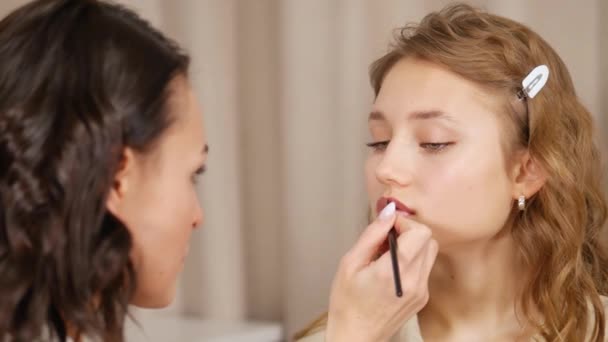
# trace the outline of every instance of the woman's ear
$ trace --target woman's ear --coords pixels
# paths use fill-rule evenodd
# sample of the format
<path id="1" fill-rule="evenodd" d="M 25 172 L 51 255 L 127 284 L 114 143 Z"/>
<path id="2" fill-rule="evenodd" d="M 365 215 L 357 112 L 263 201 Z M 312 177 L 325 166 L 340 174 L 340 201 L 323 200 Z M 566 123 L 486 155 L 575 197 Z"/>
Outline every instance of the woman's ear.
<path id="1" fill-rule="evenodd" d="M 520 153 L 515 160 L 515 162 L 511 170 L 511 178 L 513 186 L 513 198 L 517 199 L 518 197 L 523 196 L 529 198 L 538 192 L 545 183 L 547 178 L 546 173 L 541 166 L 535 159 L 531 157 L 529 152 L 525 151 Z"/>
<path id="2" fill-rule="evenodd" d="M 122 152 L 118 168 L 115 174 L 109 194 L 106 203 L 107 208 L 115 217 L 121 217 L 125 207 L 126 199 L 131 187 L 135 170 L 135 156 L 133 150 L 129 148 L 124 148 Z"/>

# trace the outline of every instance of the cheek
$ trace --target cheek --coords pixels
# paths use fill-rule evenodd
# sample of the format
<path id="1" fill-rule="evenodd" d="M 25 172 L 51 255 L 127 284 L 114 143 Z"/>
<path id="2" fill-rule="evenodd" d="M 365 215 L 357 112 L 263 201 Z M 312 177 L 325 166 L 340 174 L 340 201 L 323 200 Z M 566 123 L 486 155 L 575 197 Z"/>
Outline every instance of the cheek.
<path id="1" fill-rule="evenodd" d="M 184 185 L 177 182 L 168 182 L 165 187 L 160 184 L 155 194 L 150 196 L 146 206 L 147 207 L 146 214 L 143 218 L 142 228 L 146 230 L 146 235 L 142 240 L 148 244 L 149 249 L 156 249 L 163 250 L 164 258 L 180 258 L 191 232 L 192 209 L 191 190 L 188 184 Z"/>
<path id="2" fill-rule="evenodd" d="M 159 181 L 147 186 L 147 190 L 139 200 L 137 211 L 137 216 L 130 228 L 134 241 L 132 256 L 135 265 L 138 278 L 138 293 L 143 302 L 139 305 L 147 305 L 158 300 L 162 301 L 170 297 L 178 275 L 181 270 L 190 235 L 192 231 L 190 219 L 191 195 L 187 185 L 180 184 L 174 181 L 163 183 Z"/>
<path id="3" fill-rule="evenodd" d="M 446 239 L 466 239 L 495 234 L 502 228 L 510 211 L 510 201 L 509 180 L 499 154 L 488 154 L 472 153 L 468 155 L 461 155 L 440 166 L 436 165 L 423 171 L 419 176 L 422 181 L 422 197 L 426 199 L 424 203 L 423 220 L 444 233 Z"/>

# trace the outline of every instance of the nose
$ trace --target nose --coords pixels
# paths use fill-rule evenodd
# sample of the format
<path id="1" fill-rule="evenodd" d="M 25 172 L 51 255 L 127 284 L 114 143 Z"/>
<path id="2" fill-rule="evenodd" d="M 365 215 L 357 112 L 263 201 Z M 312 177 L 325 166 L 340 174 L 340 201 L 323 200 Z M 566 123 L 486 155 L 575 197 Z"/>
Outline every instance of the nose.
<path id="1" fill-rule="evenodd" d="M 192 222 L 192 229 L 196 229 L 200 227 L 201 226 L 203 222 L 204 216 L 203 210 L 200 204 L 201 203 L 197 201 Z"/>
<path id="2" fill-rule="evenodd" d="M 406 186 L 412 182 L 411 162 L 408 159 L 407 151 L 391 142 L 387 147 L 382 156 L 380 161 L 375 170 L 375 175 L 378 181 L 386 186 L 399 187 Z"/>

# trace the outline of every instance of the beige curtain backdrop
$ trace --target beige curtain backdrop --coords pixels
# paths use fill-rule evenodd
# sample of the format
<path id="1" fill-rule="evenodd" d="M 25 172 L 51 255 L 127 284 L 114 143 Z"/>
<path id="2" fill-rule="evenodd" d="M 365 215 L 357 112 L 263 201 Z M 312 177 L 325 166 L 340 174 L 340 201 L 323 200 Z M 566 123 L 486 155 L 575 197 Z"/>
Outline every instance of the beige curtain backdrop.
<path id="1" fill-rule="evenodd" d="M 351 246 L 366 221 L 366 196 L 363 186 L 364 143 L 366 139 L 366 115 L 372 101 L 367 76 L 368 64 L 385 51 L 392 29 L 440 7 L 449 2 L 434 0 L 122 0 L 184 45 L 193 57 L 192 82 L 203 105 L 210 145 L 209 170 L 200 189 L 206 214 L 205 226 L 194 235 L 192 252 L 182 279 L 177 301 L 172 307 L 157 314 L 168 315 L 185 315 L 224 320 L 269 320 L 283 323 L 288 336 L 326 308 L 331 281 L 340 256 Z M 608 135 L 608 1 L 600 0 L 510 0 L 478 0 L 471 3 L 528 24 L 552 43 L 569 67 L 580 96 Z M 0 10 L 2 15 L 24 1 L 2 0 Z"/>

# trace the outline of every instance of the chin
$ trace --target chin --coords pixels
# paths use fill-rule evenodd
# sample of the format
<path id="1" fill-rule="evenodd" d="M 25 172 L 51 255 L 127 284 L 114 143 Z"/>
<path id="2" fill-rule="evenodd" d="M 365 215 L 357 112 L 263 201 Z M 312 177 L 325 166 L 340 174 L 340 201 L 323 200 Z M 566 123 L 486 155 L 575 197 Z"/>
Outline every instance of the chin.
<path id="1" fill-rule="evenodd" d="M 148 293 L 144 295 L 138 295 L 137 292 L 132 299 L 130 304 L 140 308 L 149 309 L 160 309 L 165 308 L 172 304 L 175 298 L 175 290 L 173 289 L 164 293 L 158 293 L 154 294 Z"/>

